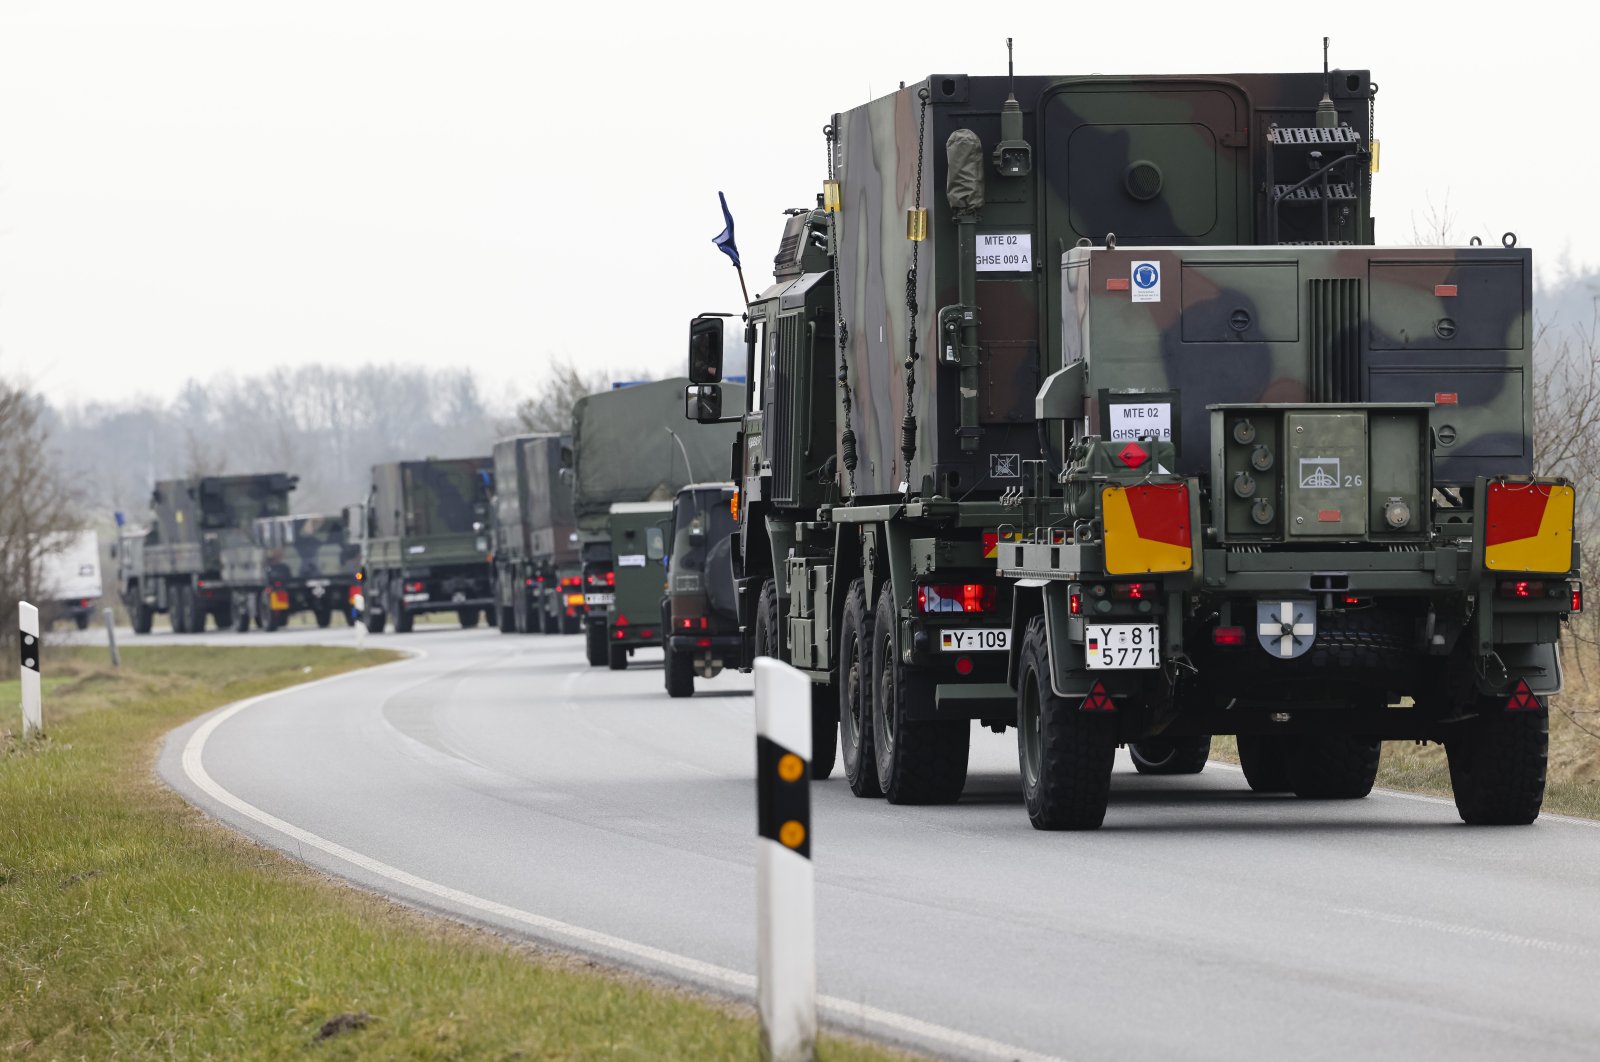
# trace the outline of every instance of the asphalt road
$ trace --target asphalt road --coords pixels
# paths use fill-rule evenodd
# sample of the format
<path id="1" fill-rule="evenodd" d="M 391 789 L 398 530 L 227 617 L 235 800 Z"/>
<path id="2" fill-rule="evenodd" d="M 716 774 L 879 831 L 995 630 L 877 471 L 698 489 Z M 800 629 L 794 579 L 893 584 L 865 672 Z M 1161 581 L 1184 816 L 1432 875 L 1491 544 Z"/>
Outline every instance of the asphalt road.
<path id="1" fill-rule="evenodd" d="M 1528 829 L 1470 829 L 1447 802 L 1383 792 L 1350 804 L 1251 795 L 1238 772 L 1216 764 L 1191 779 L 1141 778 L 1120 760 L 1105 828 L 1092 834 L 1042 834 L 1031 829 L 1018 794 L 1015 737 L 975 730 L 968 793 L 956 807 L 900 808 L 852 797 L 840 773 L 813 788 L 819 973 L 825 1019 L 951 1056 L 1089 1059 L 1600 1058 L 1600 827 L 1547 816 Z M 423 651 L 424 657 L 245 703 L 175 732 L 160 762 L 163 778 L 227 822 L 332 872 L 421 905 L 728 993 L 751 994 L 755 919 L 752 707 L 749 676 L 724 675 L 684 702 L 664 696 L 659 660 L 643 660 L 622 674 L 585 666 L 579 639 L 444 629 L 369 641 Z M 354 640 L 343 630 L 216 636 L 216 642 Z"/>

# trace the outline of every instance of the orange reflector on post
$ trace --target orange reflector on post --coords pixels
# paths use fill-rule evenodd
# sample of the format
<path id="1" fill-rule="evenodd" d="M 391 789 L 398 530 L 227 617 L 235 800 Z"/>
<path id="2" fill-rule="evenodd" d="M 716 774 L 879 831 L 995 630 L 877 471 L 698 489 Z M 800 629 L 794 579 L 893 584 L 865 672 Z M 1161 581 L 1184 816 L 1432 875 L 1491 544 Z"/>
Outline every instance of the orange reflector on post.
<path id="1" fill-rule="evenodd" d="M 1121 574 L 1189 571 L 1192 566 L 1192 545 L 1188 490 L 1184 483 L 1142 484 L 1127 487 L 1109 486 L 1102 490 L 1102 514 L 1105 534 L 1104 549 L 1105 567 L 1108 574 Z"/>
<path id="2" fill-rule="evenodd" d="M 1565 573 L 1571 568 L 1575 495 L 1572 487 L 1548 482 L 1491 482 L 1487 487 L 1485 504 L 1484 563 L 1486 568 L 1496 571 Z"/>

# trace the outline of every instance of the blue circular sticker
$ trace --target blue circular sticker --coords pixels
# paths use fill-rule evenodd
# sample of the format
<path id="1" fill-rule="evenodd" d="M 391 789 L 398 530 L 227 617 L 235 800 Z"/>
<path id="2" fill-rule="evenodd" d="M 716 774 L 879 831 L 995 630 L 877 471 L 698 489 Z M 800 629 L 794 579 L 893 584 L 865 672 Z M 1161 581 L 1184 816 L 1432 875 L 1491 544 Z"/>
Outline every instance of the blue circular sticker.
<path id="1" fill-rule="evenodd" d="M 1132 279 L 1137 286 L 1142 289 L 1151 289 L 1159 282 L 1159 272 L 1156 266 L 1150 263 L 1141 263 L 1134 269 Z"/>

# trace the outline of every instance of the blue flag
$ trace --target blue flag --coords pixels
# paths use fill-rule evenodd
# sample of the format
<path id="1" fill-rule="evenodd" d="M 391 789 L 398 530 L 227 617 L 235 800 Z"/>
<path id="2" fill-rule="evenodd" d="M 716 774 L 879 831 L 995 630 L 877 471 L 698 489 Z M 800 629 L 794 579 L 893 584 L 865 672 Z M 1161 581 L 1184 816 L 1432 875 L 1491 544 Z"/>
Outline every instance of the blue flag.
<path id="1" fill-rule="evenodd" d="M 725 220 L 725 228 L 719 236 L 715 237 L 713 241 L 722 252 L 729 256 L 736 268 L 741 266 L 739 253 L 735 241 L 734 221 L 729 210 L 724 194 L 719 191 L 719 199 Z"/>

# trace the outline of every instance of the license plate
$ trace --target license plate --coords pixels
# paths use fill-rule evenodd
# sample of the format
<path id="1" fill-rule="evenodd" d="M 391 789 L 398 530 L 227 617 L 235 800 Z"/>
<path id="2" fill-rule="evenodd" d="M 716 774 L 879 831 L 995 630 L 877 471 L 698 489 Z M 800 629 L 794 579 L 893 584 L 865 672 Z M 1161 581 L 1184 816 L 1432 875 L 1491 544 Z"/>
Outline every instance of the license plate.
<path id="1" fill-rule="evenodd" d="M 403 593 L 403 601 L 408 604 L 426 602 L 430 600 L 430 595 L 426 592 Z"/>
<path id="2" fill-rule="evenodd" d="M 941 631 L 941 652 L 967 652 L 1004 651 L 1009 648 L 1009 629 L 951 629 Z"/>
<path id="3" fill-rule="evenodd" d="M 271 610 L 276 611 L 286 611 L 289 607 L 289 594 L 285 591 L 272 591 L 269 596 Z"/>
<path id="4" fill-rule="evenodd" d="M 1096 625 L 1090 624 L 1085 626 L 1085 653 L 1087 668 L 1091 670 L 1130 669 L 1153 669 L 1159 667 L 1160 625 L 1149 624 Z"/>
<path id="5" fill-rule="evenodd" d="M 608 606 L 612 604 L 614 600 L 614 593 L 586 593 L 584 596 L 584 603 L 588 606 Z"/>

